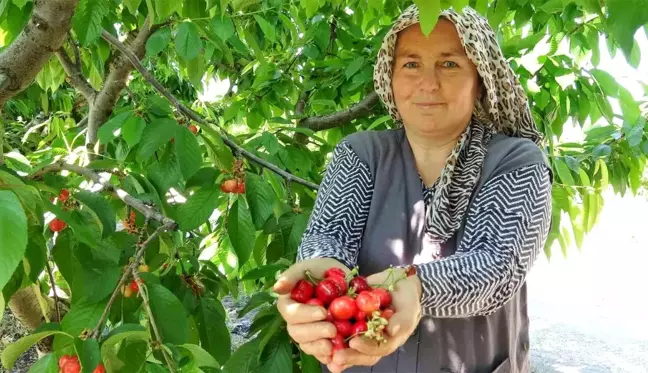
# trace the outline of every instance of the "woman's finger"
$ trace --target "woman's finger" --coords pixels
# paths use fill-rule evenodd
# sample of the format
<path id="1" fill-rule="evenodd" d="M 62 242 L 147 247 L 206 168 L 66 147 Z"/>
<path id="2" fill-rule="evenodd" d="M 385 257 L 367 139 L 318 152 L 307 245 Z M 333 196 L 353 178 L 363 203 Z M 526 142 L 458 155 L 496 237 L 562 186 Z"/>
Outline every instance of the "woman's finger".
<path id="1" fill-rule="evenodd" d="M 327 317 L 327 311 L 323 307 L 299 303 L 291 299 L 289 295 L 280 295 L 276 306 L 284 319 L 289 324 L 298 324 L 311 323 L 325 320 Z"/>
<path id="2" fill-rule="evenodd" d="M 311 271 L 314 276 L 320 278 L 324 276 L 324 272 L 329 268 L 333 267 L 337 267 L 348 273 L 349 269 L 347 268 L 337 260 L 330 258 L 314 258 L 298 262 L 287 269 L 280 275 L 273 287 L 274 292 L 281 294 L 286 294 L 290 293 L 298 281 L 304 278 L 304 273 L 307 269 Z"/>
<path id="3" fill-rule="evenodd" d="M 332 363 L 331 363 L 327 365 L 328 370 L 332 373 L 340 373 L 349 368 L 351 366 L 349 365 L 343 365 Z"/>
<path id="4" fill-rule="evenodd" d="M 328 338 L 334 338 L 337 333 L 336 327 L 331 322 L 313 322 L 315 323 L 299 324 L 287 324 L 287 330 L 290 336 L 298 343 L 306 343 Z"/>
<path id="5" fill-rule="evenodd" d="M 417 319 L 417 315 L 411 313 L 411 308 L 400 312 L 398 311 L 393 314 L 389 320 L 386 329 L 388 335 L 387 339 L 407 339 L 413 332 L 415 330 L 418 323 Z"/>
<path id="6" fill-rule="evenodd" d="M 322 339 L 312 342 L 300 343 L 299 346 L 303 352 L 307 354 L 315 357 L 322 362 L 326 364 L 330 363 L 333 352 L 333 348 L 331 342 L 327 339 Z M 323 362 L 323 359 L 327 361 L 326 363 Z"/>
<path id="7" fill-rule="evenodd" d="M 346 349 L 336 351 L 333 356 L 332 363 L 343 366 L 343 365 L 356 366 L 373 366 L 379 361 L 381 357 L 375 356 L 366 355 L 359 352 L 354 349 L 348 348 L 344 348 Z"/>
<path id="8" fill-rule="evenodd" d="M 384 342 L 379 345 L 375 340 L 371 340 L 367 338 L 359 337 L 355 337 L 349 341 L 349 347 L 354 350 L 362 354 L 370 356 L 380 357 L 389 355 L 395 349 L 393 345 L 396 342 L 390 338 L 387 342 Z"/>

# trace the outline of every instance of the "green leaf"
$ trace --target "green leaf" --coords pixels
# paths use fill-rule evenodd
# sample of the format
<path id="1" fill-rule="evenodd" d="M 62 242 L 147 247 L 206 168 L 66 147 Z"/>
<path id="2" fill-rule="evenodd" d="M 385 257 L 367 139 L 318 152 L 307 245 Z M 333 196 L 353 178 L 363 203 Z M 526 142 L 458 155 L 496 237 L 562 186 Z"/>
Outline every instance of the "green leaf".
<path id="1" fill-rule="evenodd" d="M 13 272 L 21 261 L 26 250 L 28 239 L 28 233 L 27 218 L 19 200 L 13 192 L 5 190 L 0 190 L 0 204 L 2 211 L 0 214 L 0 259 L 0 289 L 3 288 L 12 276 Z"/>
<path id="2" fill-rule="evenodd" d="M 302 1 L 302 3 L 306 11 L 306 16 L 309 18 L 313 17 L 319 8 L 319 2 L 316 0 L 306 0 Z"/>
<path id="3" fill-rule="evenodd" d="M 254 294 L 250 299 L 244 308 L 238 313 L 238 317 L 241 318 L 252 310 L 264 304 L 273 302 L 277 299 L 266 292 L 260 292 Z"/>
<path id="4" fill-rule="evenodd" d="M 141 341 L 148 342 L 149 336 L 147 331 L 142 325 L 128 324 L 124 324 L 112 330 L 101 345 L 101 357 L 107 370 L 110 371 L 115 371 L 125 367 L 129 362 L 120 359 L 115 353 L 114 348 L 124 341 Z"/>
<path id="5" fill-rule="evenodd" d="M 214 17 L 211 22 L 211 27 L 213 31 L 223 42 L 227 42 L 229 38 L 233 36 L 235 32 L 234 26 L 232 21 L 229 17 L 225 16 L 224 18 Z"/>
<path id="6" fill-rule="evenodd" d="M 187 180 L 186 185 L 187 189 L 194 187 L 209 187 L 213 186 L 220 173 L 218 170 L 212 167 L 204 167 L 199 170 L 191 177 Z"/>
<path id="7" fill-rule="evenodd" d="M 137 11 L 140 5 L 142 0 L 124 0 L 124 3 L 130 12 L 130 13 L 134 15 Z"/>
<path id="8" fill-rule="evenodd" d="M 361 69 L 365 62 L 365 58 L 361 56 L 357 58 L 350 64 L 349 65 L 345 71 L 345 75 L 347 79 L 349 79 L 353 76 Z"/>
<path id="9" fill-rule="evenodd" d="M 29 280 L 33 283 L 37 283 L 39 276 L 45 267 L 47 256 L 47 245 L 40 226 L 30 226 L 28 232 L 28 242 L 25 254 L 25 258 L 29 263 Z"/>
<path id="10" fill-rule="evenodd" d="M 373 129 L 386 122 L 392 119 L 390 115 L 385 115 L 375 120 L 367 129 L 367 131 L 373 130 Z"/>
<path id="11" fill-rule="evenodd" d="M 260 371 L 267 373 L 293 373 L 292 352 L 292 348 L 289 340 L 286 334 L 282 333 L 283 334 L 276 334 L 273 340 L 269 342 L 267 347 L 262 354 L 262 364 Z"/>
<path id="12" fill-rule="evenodd" d="M 641 144 L 643 137 L 644 127 L 645 123 L 643 121 L 639 121 L 636 125 L 630 128 L 626 133 L 628 142 L 631 147 L 635 147 Z"/>
<path id="13" fill-rule="evenodd" d="M 592 74 L 601 87 L 604 93 L 608 96 L 616 97 L 618 94 L 618 85 L 615 78 L 607 72 L 602 70 L 597 69 L 593 69 Z"/>
<path id="14" fill-rule="evenodd" d="M 101 221 L 103 228 L 103 237 L 108 236 L 115 232 L 116 224 L 115 213 L 111 205 L 104 199 L 102 195 L 86 191 L 79 191 L 74 194 L 74 197 L 94 212 Z"/>
<path id="15" fill-rule="evenodd" d="M 223 368 L 222 373 L 254 373 L 259 366 L 258 356 L 260 341 L 257 337 L 238 348 L 227 362 Z"/>
<path id="16" fill-rule="evenodd" d="M 155 8 L 155 12 L 157 15 L 156 23 L 158 23 L 165 20 L 182 6 L 182 2 L 177 0 L 154 0 Z"/>
<path id="17" fill-rule="evenodd" d="M 648 23 L 648 8 L 643 0 L 607 0 L 606 5 L 608 16 L 608 27 L 612 32 L 614 38 L 618 41 L 627 57 L 631 55 L 634 42 L 634 36 L 637 30 L 642 26 Z"/>
<path id="18" fill-rule="evenodd" d="M 249 259 L 253 249 L 256 237 L 255 234 L 255 229 L 250 212 L 245 204 L 241 199 L 237 199 L 234 203 L 230 210 L 227 226 L 228 235 L 238 259 L 238 263 L 239 267 L 243 266 Z"/>
<path id="19" fill-rule="evenodd" d="M 204 297 L 200 299 L 195 318 L 200 336 L 201 346 L 207 351 L 222 365 L 226 363 L 230 357 L 231 345 L 230 334 L 225 323 L 224 310 L 222 305 L 218 299 Z"/>
<path id="20" fill-rule="evenodd" d="M 264 278 L 270 276 L 274 276 L 277 271 L 285 270 L 287 266 L 283 264 L 271 264 L 263 266 L 254 268 L 245 274 L 242 278 L 242 280 L 254 280 Z"/>
<path id="21" fill-rule="evenodd" d="M 258 15 L 254 15 L 254 17 L 257 22 L 261 28 L 266 38 L 272 43 L 276 42 L 276 30 L 275 32 L 276 25 L 272 25 L 266 20 L 262 17 Z"/>
<path id="22" fill-rule="evenodd" d="M 642 151 L 643 151 L 644 155 L 648 156 L 648 140 L 644 141 L 641 147 Z"/>
<path id="23" fill-rule="evenodd" d="M 49 330 L 29 335 L 22 338 L 17 341 L 6 346 L 1 356 L 2 364 L 5 368 L 11 370 L 13 367 L 16 360 L 26 351 L 41 340 L 52 335 L 61 335 L 66 337 L 71 341 L 73 337 L 70 335 L 59 330 Z"/>
<path id="24" fill-rule="evenodd" d="M 106 302 L 92 304 L 88 303 L 79 303 L 73 304 L 69 312 L 66 314 L 61 323 L 62 330 L 68 334 L 66 335 L 56 335 L 54 341 L 54 350 L 58 351 L 67 348 L 73 344 L 73 338 L 70 336 L 77 336 L 81 334 L 84 329 L 93 329 L 98 322 L 106 306 Z"/>
<path id="25" fill-rule="evenodd" d="M 640 119 L 641 115 L 641 110 L 638 101 L 637 103 L 632 95 L 625 87 L 619 86 L 619 102 L 621 106 L 623 112 L 624 120 L 630 123 L 634 123 Z"/>
<path id="26" fill-rule="evenodd" d="M 126 120 L 123 125 L 122 130 L 122 137 L 131 148 L 140 142 L 143 132 L 146 126 L 146 123 L 143 118 L 133 115 Z"/>
<path id="27" fill-rule="evenodd" d="M 190 22 L 182 22 L 180 25 L 176 34 L 175 41 L 175 47 L 178 54 L 184 59 L 188 61 L 197 57 L 200 53 L 203 47 L 202 41 L 199 34 L 199 31 L 196 25 Z"/>
<path id="28" fill-rule="evenodd" d="M 84 340 L 77 337 L 74 340 L 74 344 L 77 355 L 82 366 L 82 373 L 92 373 L 99 363 L 101 362 L 99 344 L 97 340 L 88 338 L 89 339 Z"/>
<path id="29" fill-rule="evenodd" d="M 305 353 L 302 351 L 300 351 L 302 366 L 301 373 L 321 373 L 322 371 L 321 365 L 319 361 L 314 357 Z"/>
<path id="30" fill-rule="evenodd" d="M 174 294 L 161 285 L 151 284 L 147 286 L 150 302 L 150 307 L 161 335 L 162 340 L 166 343 L 179 344 L 186 343 L 188 338 L 188 322 L 186 313 L 182 304 Z"/>
<path id="31" fill-rule="evenodd" d="M 58 360 L 54 353 L 50 353 L 37 360 L 29 369 L 28 373 L 58 373 L 59 371 Z"/>
<path id="32" fill-rule="evenodd" d="M 246 196 L 249 206 L 253 222 L 256 229 L 261 229 L 267 220 L 273 212 L 273 207 L 276 200 L 276 195 L 268 182 L 264 180 L 261 176 L 248 172 L 246 175 Z"/>
<path id="33" fill-rule="evenodd" d="M 423 33 L 428 37 L 436 25 L 439 16 L 441 11 L 441 7 L 440 0 L 414 0 L 414 3 L 418 6 L 420 14 L 420 26 Z"/>
<path id="34" fill-rule="evenodd" d="M 98 131 L 98 138 L 100 142 L 106 144 L 113 140 L 113 139 L 117 137 L 116 132 L 121 129 L 126 120 L 132 116 L 132 112 L 128 111 L 127 112 L 121 113 L 113 117 L 100 127 Z"/>
<path id="35" fill-rule="evenodd" d="M 202 157 L 199 145 L 195 135 L 187 128 L 179 125 L 176 136 L 175 145 L 181 172 L 186 181 L 188 179 L 192 176 L 201 168 L 202 162 Z"/>
<path id="36" fill-rule="evenodd" d="M 168 28 L 162 28 L 153 33 L 147 41 L 146 44 L 146 57 L 150 57 L 156 55 L 165 49 L 169 44 L 171 40 L 171 30 Z"/>
<path id="37" fill-rule="evenodd" d="M 206 351 L 201 347 L 197 345 L 188 344 L 183 345 L 177 346 L 190 352 L 194 358 L 196 363 L 198 367 L 209 367 L 219 369 L 220 367 L 219 363 Z"/>
<path id="38" fill-rule="evenodd" d="M 144 163 L 149 160 L 158 149 L 164 145 L 170 142 L 171 138 L 176 134 L 178 124 L 173 120 L 169 118 L 160 118 L 147 124 L 143 132 L 137 155 L 137 162 Z"/>
<path id="39" fill-rule="evenodd" d="M 177 221 L 182 231 L 189 231 L 199 227 L 199 226 L 207 221 L 219 204 L 219 198 L 221 194 L 220 190 L 217 186 L 213 186 L 200 188 L 183 204 L 178 208 L 177 215 Z"/>
<path id="40" fill-rule="evenodd" d="M 0 309 L 4 310 L 5 308 L 5 303 L 3 294 L 0 291 Z M 4 312 L 0 314 L 0 322 L 1 324 L 4 315 Z"/>
<path id="41" fill-rule="evenodd" d="M 102 22 L 109 12 L 109 7 L 108 0 L 79 0 L 79 1 L 72 19 L 73 27 L 76 35 L 83 46 L 88 46 L 100 37 L 102 30 Z"/>
<path id="42" fill-rule="evenodd" d="M 562 159 L 558 158 L 555 159 L 555 164 L 556 170 L 561 181 L 567 185 L 576 185 L 576 184 L 569 168 L 566 163 Z"/>

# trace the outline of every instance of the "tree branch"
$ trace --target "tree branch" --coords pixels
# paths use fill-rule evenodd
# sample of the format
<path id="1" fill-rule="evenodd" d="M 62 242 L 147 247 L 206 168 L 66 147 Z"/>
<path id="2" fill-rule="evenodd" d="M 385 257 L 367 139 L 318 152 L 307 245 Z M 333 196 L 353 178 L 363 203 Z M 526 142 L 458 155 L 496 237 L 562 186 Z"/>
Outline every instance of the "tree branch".
<path id="1" fill-rule="evenodd" d="M 50 279 L 55 305 L 55 309 L 57 318 L 57 322 L 61 323 L 61 315 L 59 307 L 59 299 L 56 290 L 56 285 L 52 270 L 49 261 L 49 256 L 46 261 L 46 268 Z"/>
<path id="2" fill-rule="evenodd" d="M 78 0 L 54 0 L 44 1 L 35 1 L 31 17 L 27 24 L 15 40 L 0 56 L 0 108 L 10 98 L 23 90 L 32 82 L 53 53 L 60 48 L 71 25 L 71 20 Z"/>
<path id="3" fill-rule="evenodd" d="M 112 65 L 109 73 L 101 90 L 96 95 L 94 101 L 91 105 L 88 117 L 88 130 L 86 136 L 86 147 L 93 148 L 97 141 L 98 128 L 107 121 L 123 89 L 126 87 L 127 81 L 133 69 L 133 65 L 129 62 L 129 58 L 122 52 L 115 60 Z M 140 58 L 144 56 L 146 42 L 151 35 L 150 18 L 147 17 L 137 35 L 128 46 L 128 51 Z"/>
<path id="4" fill-rule="evenodd" d="M 89 83 L 83 74 L 77 63 L 73 63 L 65 50 L 62 47 L 56 51 L 56 55 L 64 69 L 68 77 L 68 83 L 83 95 L 88 103 L 92 103 L 97 92 Z M 73 45 L 73 40 L 69 42 Z"/>
<path id="5" fill-rule="evenodd" d="M 298 123 L 298 127 L 307 128 L 316 132 L 330 129 L 344 125 L 363 116 L 368 115 L 379 101 L 378 94 L 374 91 L 365 97 L 364 99 L 354 106 L 348 109 L 329 115 L 317 117 L 310 117 L 302 120 Z"/>
<path id="6" fill-rule="evenodd" d="M 47 173 L 54 172 L 58 172 L 62 170 L 67 170 L 83 176 L 102 186 L 105 190 L 113 193 L 126 204 L 134 208 L 141 213 L 147 218 L 161 222 L 163 224 L 176 226 L 175 222 L 161 214 L 145 204 L 140 200 L 133 197 L 125 191 L 115 187 L 93 170 L 80 166 L 59 161 L 59 162 L 45 166 L 43 168 L 29 176 L 30 179 L 36 179 Z"/>
<path id="7" fill-rule="evenodd" d="M 239 153 L 254 162 L 278 174 L 286 179 L 303 185 L 316 190 L 319 188 L 316 184 L 297 177 L 281 169 L 275 165 L 260 158 L 245 149 L 230 139 L 229 134 L 225 131 L 217 124 L 206 120 L 189 108 L 184 105 L 154 78 L 149 72 L 141 63 L 138 57 L 125 47 L 121 42 L 104 30 L 102 33 L 102 37 L 125 55 L 140 73 L 157 91 L 171 102 L 174 107 L 188 118 L 203 125 L 204 130 L 222 138 L 225 144 L 229 146 L 234 153 Z M 214 126 L 220 133 L 213 130 L 210 126 Z"/>

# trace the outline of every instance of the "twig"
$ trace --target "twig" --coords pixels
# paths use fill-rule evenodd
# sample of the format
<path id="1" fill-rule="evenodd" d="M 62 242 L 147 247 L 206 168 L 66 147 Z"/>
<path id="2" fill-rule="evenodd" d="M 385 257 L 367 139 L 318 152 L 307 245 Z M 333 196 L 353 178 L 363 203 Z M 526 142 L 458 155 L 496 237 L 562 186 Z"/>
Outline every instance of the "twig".
<path id="1" fill-rule="evenodd" d="M 233 152 L 237 152 L 254 162 L 259 164 L 278 174 L 287 179 L 289 178 L 298 183 L 316 190 L 319 188 L 318 185 L 295 176 L 281 169 L 275 165 L 260 158 L 245 149 L 230 139 L 229 134 L 217 124 L 206 120 L 200 116 L 194 111 L 184 105 L 154 78 L 142 64 L 138 57 L 134 54 L 121 42 L 104 30 L 102 33 L 102 37 L 125 55 L 146 80 L 155 87 L 157 91 L 170 101 L 180 112 L 190 119 L 205 126 L 204 130 L 213 130 L 208 126 L 215 126 L 221 133 L 213 133 L 222 138 L 225 144 L 229 146 Z"/>
<path id="2" fill-rule="evenodd" d="M 299 127 L 308 128 L 316 132 L 335 128 L 343 125 L 370 113 L 374 106 L 379 102 L 379 95 L 374 91 L 369 94 L 361 101 L 351 108 L 329 115 L 317 117 L 311 117 L 304 119 L 299 122 Z"/>
<path id="3" fill-rule="evenodd" d="M 97 325 L 89 335 L 92 338 L 97 338 L 102 325 L 104 322 L 116 298 L 122 287 L 126 282 L 128 278 L 139 265 L 140 261 L 144 254 L 147 247 L 158 235 L 167 230 L 171 230 L 175 228 L 175 222 L 173 225 L 167 224 L 161 226 L 140 245 L 138 245 L 139 248 L 135 256 L 135 258 L 126 269 L 111 296 Z M 142 231 L 146 231 L 145 226 Z"/>
<path id="4" fill-rule="evenodd" d="M 46 258 L 46 269 L 47 269 L 51 284 L 52 288 L 53 295 L 55 303 L 55 309 L 57 318 L 57 322 L 61 322 L 61 316 L 59 306 L 59 299 L 56 290 L 56 286 L 55 281 L 51 267 L 49 263 L 49 258 Z"/>
<path id="5" fill-rule="evenodd" d="M 36 179 L 47 173 L 65 170 L 71 171 L 90 179 L 94 182 L 103 186 L 106 191 L 113 192 L 126 204 L 134 208 L 140 212 L 146 217 L 160 222 L 166 225 L 171 225 L 176 226 L 176 223 L 172 220 L 159 213 L 150 207 L 146 205 L 140 200 L 133 197 L 124 190 L 117 188 L 110 184 L 94 171 L 84 167 L 60 161 L 46 166 L 29 176 L 30 179 Z"/>
<path id="6" fill-rule="evenodd" d="M 76 63 L 72 62 L 66 51 L 61 47 L 55 53 L 66 73 L 69 79 L 68 80 L 69 84 L 79 91 L 84 97 L 89 104 L 91 104 L 97 92 L 89 83 L 83 74 L 80 67 Z M 74 45 L 74 42 L 70 40 L 70 44 Z M 78 54 L 78 51 L 74 52 Z"/>
<path id="7" fill-rule="evenodd" d="M 135 280 L 140 288 L 140 294 L 142 297 L 144 307 L 148 315 L 150 324 L 153 330 L 155 338 L 159 345 L 164 358 L 171 373 L 175 372 L 174 371 L 173 365 L 171 360 L 163 346 L 162 340 L 158 329 L 154 319 L 146 289 L 144 287 L 140 277 L 138 269 L 133 269 L 133 276 Z"/>

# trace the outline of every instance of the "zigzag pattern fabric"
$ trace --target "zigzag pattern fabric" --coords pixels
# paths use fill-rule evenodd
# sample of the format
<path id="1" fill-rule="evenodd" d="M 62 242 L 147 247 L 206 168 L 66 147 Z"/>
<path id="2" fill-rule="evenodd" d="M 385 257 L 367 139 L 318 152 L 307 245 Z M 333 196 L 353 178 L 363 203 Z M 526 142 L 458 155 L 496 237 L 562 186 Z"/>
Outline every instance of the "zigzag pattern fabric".
<path id="1" fill-rule="evenodd" d="M 537 164 L 495 177 L 483 185 L 469 211 L 464 236 L 455 255 L 416 266 L 423 286 L 422 306 L 424 315 L 435 317 L 466 317 L 491 314 L 513 297 L 522 285 L 550 230 L 551 198 L 551 184 L 550 171 L 545 165 Z M 320 188 L 316 202 L 298 251 L 298 261 L 311 258 L 335 258 L 350 268 L 355 266 L 373 193 L 373 181 L 369 168 L 344 140 L 337 146 Z M 422 186 L 426 207 L 432 202 L 434 191 Z"/>
<path id="2" fill-rule="evenodd" d="M 426 315 L 434 317 L 459 317 L 484 316 L 493 313 L 516 294 L 524 282 L 528 273 L 543 245 L 550 229 L 551 199 L 551 181 L 549 169 L 544 165 L 533 165 L 500 175 L 490 180 L 482 187 L 468 213 L 464 236 L 455 255 L 417 266 L 423 286 L 422 304 Z"/>
<path id="3" fill-rule="evenodd" d="M 373 181 L 369 167 L 360 159 L 347 142 L 342 141 L 336 148 L 324 178 L 320 186 L 314 208 L 310 217 L 298 251 L 297 260 L 320 257 L 333 257 L 350 268 L 355 266 L 367 217 L 369 213 L 373 187 Z"/>

